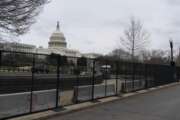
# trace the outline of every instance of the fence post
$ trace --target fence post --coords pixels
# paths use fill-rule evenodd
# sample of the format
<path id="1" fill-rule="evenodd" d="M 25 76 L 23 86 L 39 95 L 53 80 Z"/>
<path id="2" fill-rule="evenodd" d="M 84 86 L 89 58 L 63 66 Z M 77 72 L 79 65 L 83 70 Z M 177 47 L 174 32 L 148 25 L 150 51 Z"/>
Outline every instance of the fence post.
<path id="1" fill-rule="evenodd" d="M 30 114 L 32 111 L 32 107 L 33 103 L 32 105 L 33 101 L 33 94 L 34 84 L 34 80 L 35 66 L 35 54 L 33 54 L 32 68 L 31 70 L 32 74 L 31 86 L 31 90 L 30 101 Z"/>
<path id="2" fill-rule="evenodd" d="M 119 63 L 120 62 L 116 61 L 116 95 L 118 95 L 118 79 L 119 67 Z"/>
<path id="3" fill-rule="evenodd" d="M 79 89 L 79 78 L 80 70 L 79 65 L 77 65 L 77 69 L 76 78 L 76 86 L 77 92 L 76 97 L 77 95 L 75 102 L 78 103 L 79 101 L 78 102 Z"/>
<path id="4" fill-rule="evenodd" d="M 123 62 L 122 65 L 124 64 L 124 69 L 122 70 L 124 74 L 124 80 L 125 78 L 124 84 L 123 90 L 124 89 L 123 91 L 127 91 L 127 81 L 128 69 L 127 70 L 128 66 L 128 63 L 127 62 Z"/>
<path id="5" fill-rule="evenodd" d="M 109 76 L 108 75 L 108 74 L 107 61 L 106 59 L 105 63 L 106 67 L 105 65 L 105 98 L 107 95 L 107 80 Z"/>
<path id="6" fill-rule="evenodd" d="M 0 49 L 0 68 L 2 65 L 2 51 Z"/>
<path id="7" fill-rule="evenodd" d="M 95 78 L 95 74 L 94 76 L 95 72 L 95 58 L 93 61 L 93 69 L 92 74 L 93 72 L 92 77 L 92 102 L 94 99 L 94 90 Z"/>
<path id="8" fill-rule="evenodd" d="M 61 59 L 60 61 L 61 57 L 60 55 L 57 55 L 56 60 L 57 58 L 57 75 L 56 88 L 56 108 L 58 108 L 59 104 L 59 91 L 60 77 L 60 63 Z"/>
<path id="9" fill-rule="evenodd" d="M 173 67 L 173 78 L 174 78 L 173 82 L 178 82 L 177 75 L 177 69 L 176 65 L 171 67 Z"/>
<path id="10" fill-rule="evenodd" d="M 134 87 L 135 77 L 135 64 L 133 60 L 132 65 L 133 63 L 132 70 L 132 88 L 133 90 L 131 91 L 134 91 Z"/>
<path id="11" fill-rule="evenodd" d="M 147 64 L 145 64 L 145 72 L 144 70 L 145 74 L 145 89 L 149 88 L 148 87 L 148 83 L 147 74 Z"/>
<path id="12" fill-rule="evenodd" d="M 180 67 L 176 66 L 176 72 L 177 82 L 179 82 L 179 68 Z"/>

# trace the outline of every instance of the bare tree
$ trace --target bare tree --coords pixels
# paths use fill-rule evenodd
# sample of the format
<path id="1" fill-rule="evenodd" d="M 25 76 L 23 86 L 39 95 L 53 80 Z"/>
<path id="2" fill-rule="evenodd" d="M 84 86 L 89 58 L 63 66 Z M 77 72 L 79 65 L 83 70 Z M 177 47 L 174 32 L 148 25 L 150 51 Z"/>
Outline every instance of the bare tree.
<path id="1" fill-rule="evenodd" d="M 47 0 L 0 0 L 0 34 L 7 33 L 13 34 L 14 35 L 18 35 L 23 34 L 28 31 L 29 27 L 35 22 L 35 16 L 37 16 L 41 10 L 44 4 L 45 4 L 49 1 Z"/>
<path id="2" fill-rule="evenodd" d="M 150 51 L 144 50 L 140 52 L 139 57 L 140 58 L 142 62 L 150 64 L 169 64 L 170 60 L 169 51 L 165 50 L 158 49 L 156 50 L 152 50 Z"/>
<path id="3" fill-rule="evenodd" d="M 180 49 L 179 47 L 178 53 L 175 57 L 176 64 L 179 66 L 180 66 Z"/>
<path id="4" fill-rule="evenodd" d="M 121 42 L 121 44 L 131 55 L 132 62 L 134 59 L 135 53 L 140 50 L 141 50 L 147 45 L 149 36 L 148 32 L 144 29 L 143 30 L 143 26 L 141 22 L 133 17 L 130 20 L 128 27 L 124 30 L 124 36 L 120 38 Z"/>
<path id="5" fill-rule="evenodd" d="M 130 58 L 130 54 L 122 49 L 120 48 L 116 48 L 118 49 L 115 49 L 107 55 L 110 56 L 114 59 L 120 59 L 129 60 Z"/>
<path id="6" fill-rule="evenodd" d="M 169 64 L 170 60 L 170 56 L 167 54 L 170 54 L 166 51 L 162 50 L 153 50 L 152 49 L 150 58 L 147 62 L 151 64 Z"/>

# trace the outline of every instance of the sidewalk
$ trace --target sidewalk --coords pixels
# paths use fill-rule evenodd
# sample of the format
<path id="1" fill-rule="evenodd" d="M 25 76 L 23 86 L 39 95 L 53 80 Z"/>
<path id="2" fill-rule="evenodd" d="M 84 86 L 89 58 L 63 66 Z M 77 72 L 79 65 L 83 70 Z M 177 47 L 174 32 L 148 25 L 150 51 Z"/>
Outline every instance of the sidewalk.
<path id="1" fill-rule="evenodd" d="M 87 102 L 73 105 L 64 107 L 64 108 L 46 111 L 45 112 L 41 112 L 28 115 L 15 118 L 9 119 L 10 120 L 42 120 L 58 116 L 67 114 L 82 110 L 94 107 L 98 105 L 106 104 L 107 103 L 114 102 L 121 99 L 125 99 L 133 96 L 146 93 L 157 90 L 166 88 L 171 87 L 178 85 L 180 85 L 180 83 L 174 83 L 166 85 L 153 88 L 147 89 L 148 90 L 143 90 L 132 93 L 123 94 L 119 96 L 110 97 L 101 99 L 97 100 L 99 101 L 93 102 Z"/>

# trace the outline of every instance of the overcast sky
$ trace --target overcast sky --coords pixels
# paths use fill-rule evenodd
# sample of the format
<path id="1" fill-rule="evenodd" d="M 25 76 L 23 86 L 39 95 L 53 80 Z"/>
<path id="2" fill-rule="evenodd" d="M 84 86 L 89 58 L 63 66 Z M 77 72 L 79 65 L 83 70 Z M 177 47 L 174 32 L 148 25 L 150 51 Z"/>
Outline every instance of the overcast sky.
<path id="1" fill-rule="evenodd" d="M 180 23 L 180 0 L 52 0 L 51 3 L 47 4 L 44 9 L 41 13 L 37 18 L 37 22 L 33 25 L 28 33 L 21 37 L 21 42 L 33 44 L 39 46 L 47 47 L 50 35 L 54 31 L 56 26 L 56 23 L 59 19 L 61 26 L 61 30 L 65 35 L 69 48 L 76 49 L 82 52 L 95 52 L 104 54 L 110 52 L 113 48 L 117 47 L 118 41 L 123 32 L 122 32 L 128 23 L 129 17 L 133 16 L 140 19 L 146 29 L 150 32 L 151 36 L 150 38 L 151 42 L 147 48 L 152 49 L 158 49 L 160 48 L 165 49 L 169 48 L 168 38 L 171 37 L 177 42 L 179 41 Z M 180 45 L 179 43 L 176 46 Z"/>

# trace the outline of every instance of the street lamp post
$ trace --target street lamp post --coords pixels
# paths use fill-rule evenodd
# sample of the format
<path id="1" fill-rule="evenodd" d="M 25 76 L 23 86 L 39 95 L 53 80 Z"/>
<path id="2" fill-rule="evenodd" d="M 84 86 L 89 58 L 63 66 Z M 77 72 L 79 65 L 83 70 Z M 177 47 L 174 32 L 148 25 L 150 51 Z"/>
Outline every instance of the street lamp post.
<path id="1" fill-rule="evenodd" d="M 173 42 L 174 41 L 170 40 L 170 44 L 171 52 L 171 63 L 170 63 L 172 67 L 173 71 L 173 82 L 175 82 L 176 81 L 177 83 L 177 76 L 176 69 L 173 55 Z"/>
<path id="2" fill-rule="evenodd" d="M 173 54 L 173 41 L 172 40 L 168 41 L 170 42 L 171 54 L 171 64 L 170 62 L 171 66 L 175 66 L 175 64 Z"/>

